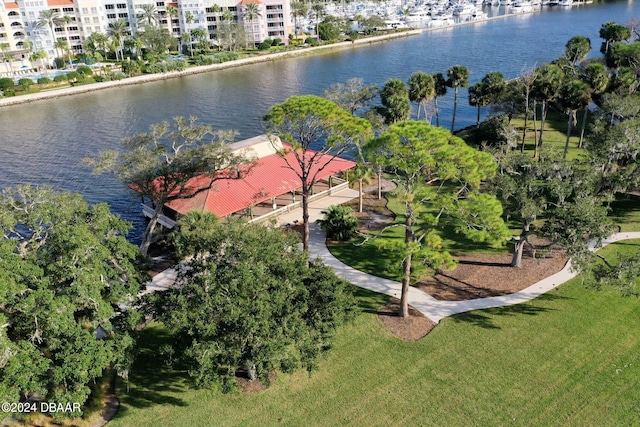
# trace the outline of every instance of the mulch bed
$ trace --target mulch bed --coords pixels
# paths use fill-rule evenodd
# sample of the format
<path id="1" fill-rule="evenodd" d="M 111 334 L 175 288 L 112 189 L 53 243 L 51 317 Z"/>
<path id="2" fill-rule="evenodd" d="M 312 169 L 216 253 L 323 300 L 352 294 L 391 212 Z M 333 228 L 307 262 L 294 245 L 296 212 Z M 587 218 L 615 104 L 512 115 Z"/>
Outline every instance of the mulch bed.
<path id="1" fill-rule="evenodd" d="M 458 263 L 452 271 L 445 271 L 419 281 L 414 286 L 439 300 L 458 301 L 504 295 L 520 291 L 561 270 L 568 260 L 564 252 L 555 246 L 549 250 L 533 252 L 530 248 L 525 248 L 522 259 L 522 266 L 518 268 L 511 267 L 512 253 L 496 254 L 479 254 L 454 256 Z M 399 300 L 394 298 L 379 310 L 378 318 L 393 334 L 406 341 L 415 341 L 425 336 L 436 325 L 418 311 L 410 306 L 410 316 L 406 318 L 399 317 Z M 361 232 L 369 232 L 380 229 L 394 220 L 393 214 L 386 206 L 386 199 L 378 200 L 369 187 L 364 197 L 364 212 L 355 214 L 361 219 Z M 356 199 L 346 204 L 357 211 L 358 207 L 358 200 Z M 535 241 L 538 245 L 546 243 L 542 241 Z"/>
<path id="2" fill-rule="evenodd" d="M 400 304 L 400 300 L 396 298 L 391 298 L 389 302 L 378 311 L 378 317 L 382 323 L 393 334 L 406 341 L 416 341 L 429 333 L 436 325 L 435 323 L 430 320 L 417 310 L 409 305 L 409 316 L 405 318 L 399 317 Z"/>
<path id="3" fill-rule="evenodd" d="M 541 256 L 538 252 L 535 258 L 531 251 L 525 249 L 520 268 L 511 267 L 512 253 L 489 255 L 463 255 L 454 257 L 459 261 L 456 268 L 450 271 L 442 272 L 419 282 L 414 286 L 439 300 L 456 301 L 491 297 L 514 293 L 524 289 L 549 276 L 560 271 L 566 264 L 568 260 L 564 253 L 558 247 Z"/>

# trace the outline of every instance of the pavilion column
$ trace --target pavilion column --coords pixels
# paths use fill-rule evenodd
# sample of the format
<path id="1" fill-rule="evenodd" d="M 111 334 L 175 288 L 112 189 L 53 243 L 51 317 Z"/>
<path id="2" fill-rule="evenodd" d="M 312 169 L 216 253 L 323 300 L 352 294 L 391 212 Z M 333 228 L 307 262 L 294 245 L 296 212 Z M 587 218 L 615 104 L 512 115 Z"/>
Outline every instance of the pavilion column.
<path id="1" fill-rule="evenodd" d="M 292 192 L 292 203 L 295 203 L 296 202 L 295 191 L 294 189 Z"/>
<path id="2" fill-rule="evenodd" d="M 333 188 L 332 187 L 333 175 L 329 176 L 328 183 L 329 181 L 329 189 Z"/>
<path id="3" fill-rule="evenodd" d="M 273 210 L 276 210 L 277 208 L 276 198 L 274 198 L 276 197 L 272 198 L 272 206 Z"/>

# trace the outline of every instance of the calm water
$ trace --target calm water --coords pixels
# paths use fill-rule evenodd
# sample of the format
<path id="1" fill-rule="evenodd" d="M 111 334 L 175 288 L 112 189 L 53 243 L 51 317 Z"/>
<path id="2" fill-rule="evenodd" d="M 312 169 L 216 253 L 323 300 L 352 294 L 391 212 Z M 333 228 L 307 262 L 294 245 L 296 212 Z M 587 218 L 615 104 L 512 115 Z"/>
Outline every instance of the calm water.
<path id="1" fill-rule="evenodd" d="M 361 76 L 367 83 L 382 85 L 390 77 L 406 80 L 414 71 L 444 72 L 452 65 L 461 64 L 470 69 L 472 85 L 490 71 L 501 71 L 508 78 L 516 77 L 523 69 L 552 60 L 561 55 L 568 39 L 575 35 L 590 36 L 596 56 L 600 45 L 598 33 L 602 24 L 609 21 L 625 23 L 632 18 L 640 18 L 640 3 L 631 1 L 612 1 L 571 8 L 545 8 L 539 13 L 433 31 L 409 38 L 309 57 L 295 58 L 211 73 L 39 102 L 0 109 L 0 188 L 22 183 L 47 184 L 56 188 L 81 192 L 90 202 L 107 201 L 114 211 L 135 224 L 138 232 L 143 223 L 138 201 L 122 184 L 107 176 L 96 177 L 80 163 L 82 158 L 96 154 L 100 149 L 116 148 L 121 137 L 146 131 L 150 124 L 176 116 L 195 116 L 219 129 L 237 129 L 241 138 L 253 136 L 262 132 L 260 119 L 274 103 L 281 102 L 291 95 L 321 94 L 330 84 Z M 467 106 L 467 91 L 461 91 L 456 126 L 463 127 L 475 122 L 475 109 Z M 441 125 L 450 126 L 452 96 L 441 101 Z"/>

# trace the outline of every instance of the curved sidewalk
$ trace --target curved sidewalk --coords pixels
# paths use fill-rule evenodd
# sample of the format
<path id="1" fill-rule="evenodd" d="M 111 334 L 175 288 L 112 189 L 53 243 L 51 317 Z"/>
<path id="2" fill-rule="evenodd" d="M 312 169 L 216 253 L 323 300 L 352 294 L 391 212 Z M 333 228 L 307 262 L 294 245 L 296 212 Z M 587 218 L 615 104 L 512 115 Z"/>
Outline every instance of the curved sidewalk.
<path id="1" fill-rule="evenodd" d="M 576 272 L 572 271 L 570 260 L 561 271 L 540 281 L 517 293 L 502 296 L 462 301 L 441 301 L 413 287 L 409 288 L 409 304 L 418 310 L 431 320 L 437 323 L 445 317 L 468 311 L 512 305 L 525 302 L 531 300 L 577 276 Z M 327 248 L 325 236 L 317 223 L 311 223 L 310 228 L 310 245 L 309 249 L 311 257 L 320 257 L 324 263 L 332 267 L 340 277 L 359 287 L 399 298 L 401 293 L 401 283 L 368 274 L 355 269 L 343 263 L 332 255 Z M 603 241 L 602 247 L 617 241 L 640 238 L 640 232 L 628 232 L 626 233 L 618 233 Z M 596 250 L 595 245 L 591 244 L 589 249 Z"/>

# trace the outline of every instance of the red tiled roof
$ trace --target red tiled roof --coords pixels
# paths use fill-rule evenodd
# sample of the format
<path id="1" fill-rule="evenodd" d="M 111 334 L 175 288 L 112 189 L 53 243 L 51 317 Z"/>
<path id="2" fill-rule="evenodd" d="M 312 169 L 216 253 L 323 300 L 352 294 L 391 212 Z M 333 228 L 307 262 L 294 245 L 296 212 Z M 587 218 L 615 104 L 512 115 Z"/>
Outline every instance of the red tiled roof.
<path id="1" fill-rule="evenodd" d="M 213 188 L 199 193 L 192 198 L 180 199 L 169 202 L 166 206 L 181 214 L 185 214 L 194 209 L 211 212 L 219 217 L 223 217 L 289 192 L 301 187 L 302 183 L 295 172 L 288 168 L 285 157 L 291 165 L 297 166 L 294 153 L 290 151 L 284 158 L 277 154 L 273 154 L 260 158 L 246 176 L 241 179 L 222 179 L 214 182 Z M 323 179 L 356 166 L 354 162 L 340 158 L 322 155 L 312 169 L 312 175 L 324 166 L 317 176 L 317 179 Z M 205 177 L 197 177 L 189 181 L 185 186 L 193 188 L 203 188 L 209 184 L 209 179 Z"/>
<path id="2" fill-rule="evenodd" d="M 241 0 L 237 5 L 244 6 L 248 4 L 263 4 L 263 2 L 259 0 Z"/>
<path id="3" fill-rule="evenodd" d="M 18 9 L 19 7 L 17 3 L 18 2 L 5 2 L 4 4 L 5 8 L 10 9 Z"/>
<path id="4" fill-rule="evenodd" d="M 72 5 L 74 4 L 73 0 L 47 0 L 48 7 L 49 6 L 63 6 Z"/>

